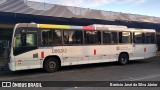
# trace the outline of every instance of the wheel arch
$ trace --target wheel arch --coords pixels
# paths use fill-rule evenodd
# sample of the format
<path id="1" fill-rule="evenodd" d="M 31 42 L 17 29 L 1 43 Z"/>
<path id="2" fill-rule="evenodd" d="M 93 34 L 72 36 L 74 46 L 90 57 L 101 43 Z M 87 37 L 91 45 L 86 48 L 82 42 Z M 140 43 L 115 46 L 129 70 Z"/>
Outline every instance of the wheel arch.
<path id="1" fill-rule="evenodd" d="M 129 53 L 127 52 L 121 52 L 119 55 L 118 59 L 120 56 L 120 55 L 125 54 L 128 56 L 128 60 L 129 58 Z"/>
<path id="2" fill-rule="evenodd" d="M 60 57 L 56 55 L 51 55 L 46 57 L 45 56 L 43 63 L 43 68 L 45 63 L 49 58 L 56 58 L 57 62 L 58 61 L 60 67 L 62 65 Z"/>

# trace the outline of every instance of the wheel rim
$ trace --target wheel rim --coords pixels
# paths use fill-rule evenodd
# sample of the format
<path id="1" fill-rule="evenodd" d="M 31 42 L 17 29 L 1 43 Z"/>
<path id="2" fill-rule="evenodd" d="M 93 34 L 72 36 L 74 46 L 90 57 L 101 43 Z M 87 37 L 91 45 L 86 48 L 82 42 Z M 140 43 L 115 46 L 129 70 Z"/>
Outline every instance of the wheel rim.
<path id="1" fill-rule="evenodd" d="M 126 63 L 127 59 L 128 58 L 122 57 L 121 60 L 122 63 Z"/>
<path id="2" fill-rule="evenodd" d="M 55 69 L 56 65 L 56 63 L 52 61 L 49 63 L 49 68 L 51 69 Z"/>

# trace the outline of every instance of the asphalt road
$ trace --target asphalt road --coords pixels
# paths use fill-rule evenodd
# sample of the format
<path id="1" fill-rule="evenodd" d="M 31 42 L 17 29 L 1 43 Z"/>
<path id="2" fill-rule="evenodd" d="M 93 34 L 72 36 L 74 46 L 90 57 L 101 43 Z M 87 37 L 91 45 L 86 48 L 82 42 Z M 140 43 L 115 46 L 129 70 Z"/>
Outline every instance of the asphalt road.
<path id="1" fill-rule="evenodd" d="M 0 71 L 0 81 L 160 81 L 160 56 L 159 56 L 148 59 L 135 61 L 128 62 L 130 63 L 124 66 L 121 66 L 114 62 L 110 63 L 89 64 L 85 65 L 69 66 L 65 67 L 61 67 L 60 70 L 54 73 L 46 73 L 41 69 L 32 70 L 18 71 L 14 72 L 6 71 Z M 132 90 L 136 89 L 141 90 L 160 90 L 160 88 L 156 87 L 149 87 L 151 88 L 145 87 L 135 87 L 137 88 L 129 87 L 99 87 L 95 88 L 91 87 L 90 88 L 82 87 L 64 87 L 60 88 L 56 87 L 57 88 L 46 88 L 44 89 L 53 90 L 60 90 L 58 89 L 67 90 L 72 90 L 76 89 L 81 90 L 93 90 L 101 89 L 105 90 L 108 89 L 115 90 L 120 88 L 124 90 Z M 12 88 L 1 88 L 0 89 L 1 90 L 7 90 Z M 11 89 L 13 90 L 18 90 L 22 88 L 13 88 Z M 32 89 L 38 89 L 40 90 L 45 88 L 29 88 Z M 23 90 L 28 90 L 28 88 L 23 88 Z"/>

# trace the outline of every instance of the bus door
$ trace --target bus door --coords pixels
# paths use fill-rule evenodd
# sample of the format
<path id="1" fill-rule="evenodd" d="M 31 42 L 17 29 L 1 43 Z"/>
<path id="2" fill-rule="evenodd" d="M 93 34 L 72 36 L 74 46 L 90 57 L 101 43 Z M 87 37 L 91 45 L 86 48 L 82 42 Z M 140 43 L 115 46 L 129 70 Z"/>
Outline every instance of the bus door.
<path id="1" fill-rule="evenodd" d="M 144 36 L 145 37 L 144 33 L 140 32 L 134 32 L 133 36 L 134 38 L 133 51 L 133 57 L 137 59 L 143 59 L 144 58 L 145 46 L 144 48 L 145 44 L 142 44 L 146 41 L 145 40 Z"/>
<path id="2" fill-rule="evenodd" d="M 17 31 L 16 35 L 15 33 L 14 42 L 14 47 L 13 51 L 15 64 L 16 68 L 14 69 L 18 70 L 23 69 L 36 68 L 40 68 L 40 56 L 37 54 L 39 54 L 38 49 L 38 40 L 37 40 L 38 38 L 37 31 L 29 30 L 22 30 L 24 29 Z"/>

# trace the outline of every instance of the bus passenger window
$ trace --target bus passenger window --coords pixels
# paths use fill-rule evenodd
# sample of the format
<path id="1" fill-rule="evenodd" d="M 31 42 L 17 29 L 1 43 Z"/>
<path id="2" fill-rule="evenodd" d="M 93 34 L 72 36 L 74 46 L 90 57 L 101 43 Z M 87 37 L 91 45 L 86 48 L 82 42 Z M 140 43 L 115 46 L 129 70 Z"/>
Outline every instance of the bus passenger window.
<path id="1" fill-rule="evenodd" d="M 111 44 L 118 43 L 118 41 L 117 32 L 111 32 L 111 41 L 112 39 L 111 43 L 113 43 Z"/>
<path id="2" fill-rule="evenodd" d="M 63 36 L 64 44 L 82 44 L 82 31 L 74 31 L 76 30 L 72 31 L 71 30 L 69 31 L 64 31 Z"/>
<path id="3" fill-rule="evenodd" d="M 142 43 L 146 43 L 146 37 L 145 33 L 142 33 Z"/>
<path id="4" fill-rule="evenodd" d="M 146 43 L 151 43 L 151 33 L 146 33 Z"/>
<path id="5" fill-rule="evenodd" d="M 131 43 L 131 33 L 129 32 L 119 32 L 119 43 Z"/>
<path id="6" fill-rule="evenodd" d="M 85 31 L 84 34 L 84 38 L 85 40 L 84 39 L 85 44 L 101 44 L 101 32 L 99 31 Z"/>
<path id="7" fill-rule="evenodd" d="M 109 32 L 105 32 L 104 30 L 103 35 L 103 43 L 105 44 L 109 44 L 111 39 L 111 33 Z"/>
<path id="8" fill-rule="evenodd" d="M 54 45 L 57 44 L 62 44 L 62 32 L 59 30 L 53 30 L 52 36 L 52 40 Z"/>
<path id="9" fill-rule="evenodd" d="M 74 32 L 75 31 L 64 31 L 63 36 L 64 44 L 71 44 L 73 41 L 72 37 Z"/>
<path id="10" fill-rule="evenodd" d="M 43 30 L 42 33 L 42 45 L 51 45 L 52 43 L 52 34 L 51 30 Z"/>
<path id="11" fill-rule="evenodd" d="M 134 43 L 139 43 L 137 44 L 142 43 L 142 33 L 140 32 L 134 32 Z"/>
<path id="12" fill-rule="evenodd" d="M 154 37 L 156 37 L 155 34 L 156 33 L 151 33 L 151 43 L 156 43 L 155 40 L 156 38 Z"/>
<path id="13" fill-rule="evenodd" d="M 75 31 L 72 37 L 73 39 L 73 44 L 82 44 L 83 42 L 83 38 L 82 31 Z"/>
<path id="14" fill-rule="evenodd" d="M 62 38 L 61 31 L 59 30 L 42 30 L 42 42 L 41 40 L 43 46 L 44 45 L 51 45 L 62 44 Z"/>

